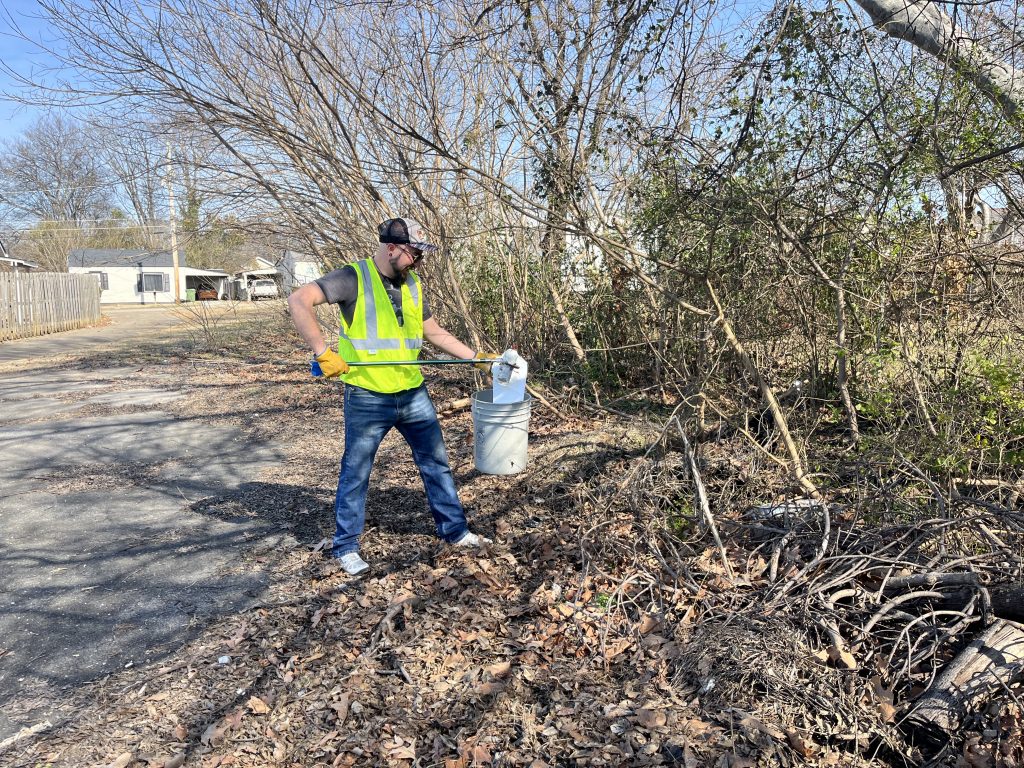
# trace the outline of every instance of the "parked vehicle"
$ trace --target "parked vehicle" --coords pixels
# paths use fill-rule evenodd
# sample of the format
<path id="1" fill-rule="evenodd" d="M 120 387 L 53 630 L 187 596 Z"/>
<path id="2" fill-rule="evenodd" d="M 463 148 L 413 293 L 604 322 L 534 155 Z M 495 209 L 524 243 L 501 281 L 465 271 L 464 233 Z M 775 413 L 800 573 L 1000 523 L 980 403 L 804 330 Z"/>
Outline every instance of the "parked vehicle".
<path id="1" fill-rule="evenodd" d="M 249 294 L 248 298 L 252 300 L 267 298 L 271 299 L 280 297 L 279 291 L 277 283 L 271 279 L 259 279 L 252 282 L 249 288 Z"/>

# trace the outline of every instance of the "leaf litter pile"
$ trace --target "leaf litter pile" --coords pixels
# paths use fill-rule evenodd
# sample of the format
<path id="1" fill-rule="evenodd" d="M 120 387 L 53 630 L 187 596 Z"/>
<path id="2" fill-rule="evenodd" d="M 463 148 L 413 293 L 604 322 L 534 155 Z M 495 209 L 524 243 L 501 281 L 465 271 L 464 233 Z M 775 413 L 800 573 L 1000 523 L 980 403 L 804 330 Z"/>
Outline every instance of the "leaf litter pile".
<path id="1" fill-rule="evenodd" d="M 1020 580 L 1020 527 L 976 513 L 969 525 L 946 520 L 940 532 L 911 525 L 883 530 L 858 519 L 853 503 L 824 532 L 818 519 L 748 519 L 754 503 L 780 496 L 780 478 L 738 441 L 701 446 L 700 471 L 713 501 L 722 547 L 696 508 L 689 460 L 660 425 L 613 414 L 560 413 L 557 392 L 532 408 L 529 467 L 510 478 L 485 476 L 473 470 L 471 414 L 458 403 L 475 389 L 470 372 L 444 369 L 427 374 L 471 528 L 495 541 L 480 551 L 459 550 L 436 539 L 419 478 L 404 441 L 393 432 L 380 448 L 371 482 L 362 552 L 372 571 L 353 580 L 326 557 L 333 526 L 333 496 L 343 436 L 340 390 L 332 383 L 311 379 L 285 319 L 268 316 L 232 329 L 236 336 L 208 354 L 179 340 L 151 350 L 163 386 L 170 380 L 190 395 L 170 408 L 213 429 L 226 419 L 242 424 L 253 441 L 274 440 L 288 456 L 254 489 L 192 503 L 194 511 L 258 515 L 288 527 L 295 543 L 290 551 L 254 552 L 246 566 L 273 569 L 272 586 L 255 607 L 212 623 L 169 658 L 122 671 L 67 695 L 75 714 L 0 751 L 0 762 L 14 766 L 444 766 L 910 766 L 923 764 L 1011 768 L 1024 762 L 1019 676 L 963 713 L 956 736 L 942 747 L 913 738 L 904 722 L 914 700 L 967 642 L 975 604 L 941 612 L 935 587 L 924 598 L 934 614 L 928 622 L 908 613 L 917 598 L 893 598 L 876 566 L 905 579 L 962 565 L 981 585 L 994 577 Z M 975 529 L 985 522 L 1017 556 L 978 557 Z M 260 350 L 228 364 L 223 348 Z M 91 365 L 124 363 L 116 353 Z M 817 556 L 824 535 L 829 555 Z"/>

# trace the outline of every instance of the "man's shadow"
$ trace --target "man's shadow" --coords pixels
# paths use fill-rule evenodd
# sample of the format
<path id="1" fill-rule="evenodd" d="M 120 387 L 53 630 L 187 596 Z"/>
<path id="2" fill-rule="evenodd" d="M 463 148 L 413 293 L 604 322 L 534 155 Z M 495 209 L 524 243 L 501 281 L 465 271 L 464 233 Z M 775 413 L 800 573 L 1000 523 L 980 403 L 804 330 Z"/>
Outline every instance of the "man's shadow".
<path id="1" fill-rule="evenodd" d="M 331 489 L 314 489 L 286 484 L 259 482 L 247 482 L 234 489 L 202 499 L 189 505 L 190 511 L 209 516 L 231 523 L 250 521 L 260 522 L 279 531 L 284 529 L 305 546 L 314 547 L 326 537 L 333 536 L 335 525 L 334 501 L 335 491 Z M 371 482 L 366 501 L 366 528 L 373 527 L 394 534 L 434 536 L 435 526 L 424 491 L 420 488 L 387 483 Z"/>
<path id="2" fill-rule="evenodd" d="M 366 523 L 368 527 L 372 525 L 388 533 L 431 536 L 435 535 L 435 527 L 425 493 L 421 488 L 389 484 L 371 484 L 366 503 Z M 333 522 L 333 504 L 331 514 Z"/>
<path id="3" fill-rule="evenodd" d="M 259 482 L 244 482 L 235 489 L 227 490 L 220 494 L 209 496 L 191 504 L 189 510 L 199 514 L 210 516 L 231 523 L 254 521 L 279 531 L 287 531 L 303 545 L 313 546 L 334 531 L 334 490 L 321 490 L 286 484 Z"/>

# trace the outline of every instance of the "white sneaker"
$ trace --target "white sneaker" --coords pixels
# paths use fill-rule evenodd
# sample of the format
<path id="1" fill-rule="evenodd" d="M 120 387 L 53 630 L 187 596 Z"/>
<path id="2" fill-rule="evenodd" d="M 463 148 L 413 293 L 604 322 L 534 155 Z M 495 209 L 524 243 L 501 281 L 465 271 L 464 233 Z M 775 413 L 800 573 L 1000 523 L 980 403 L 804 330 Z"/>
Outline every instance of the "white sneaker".
<path id="1" fill-rule="evenodd" d="M 459 539 L 453 543 L 457 546 L 472 548 L 477 548 L 483 545 L 493 543 L 490 539 L 468 531 Z"/>
<path id="2" fill-rule="evenodd" d="M 346 573 L 353 576 L 358 575 L 368 570 L 369 566 L 361 557 L 357 552 L 350 552 L 343 555 L 338 559 L 342 567 Z"/>

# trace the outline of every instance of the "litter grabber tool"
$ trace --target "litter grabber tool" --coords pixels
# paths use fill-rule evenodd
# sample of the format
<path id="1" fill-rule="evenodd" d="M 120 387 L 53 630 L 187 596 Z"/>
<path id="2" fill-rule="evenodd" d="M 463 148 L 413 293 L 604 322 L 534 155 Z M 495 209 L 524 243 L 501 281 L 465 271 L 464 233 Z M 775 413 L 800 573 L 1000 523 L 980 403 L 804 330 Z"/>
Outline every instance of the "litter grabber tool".
<path id="1" fill-rule="evenodd" d="M 348 367 L 393 366 L 416 365 L 474 364 L 483 363 L 496 363 L 501 361 L 501 358 L 475 358 L 471 359 L 444 359 L 401 361 L 347 362 Z M 322 375 L 317 360 L 311 361 L 311 373 L 314 377 Z"/>
<path id="2" fill-rule="evenodd" d="M 464 364 L 475 365 L 481 363 L 503 363 L 504 357 L 496 358 L 447 359 L 414 360 L 410 361 L 384 361 L 350 362 L 346 363 L 350 367 L 393 366 L 418 365 L 443 365 Z M 322 375 L 320 365 L 316 360 L 312 360 L 310 366 L 311 376 L 318 377 Z"/>
<path id="3" fill-rule="evenodd" d="M 515 349 L 509 349 L 497 358 L 447 359 L 401 361 L 360 361 L 347 363 L 349 367 L 393 366 L 410 365 L 478 365 L 483 362 L 492 364 L 494 403 L 505 403 L 522 402 L 524 398 L 527 370 L 527 363 Z M 310 372 L 313 377 L 323 376 L 319 362 L 314 359 L 310 365 Z"/>

